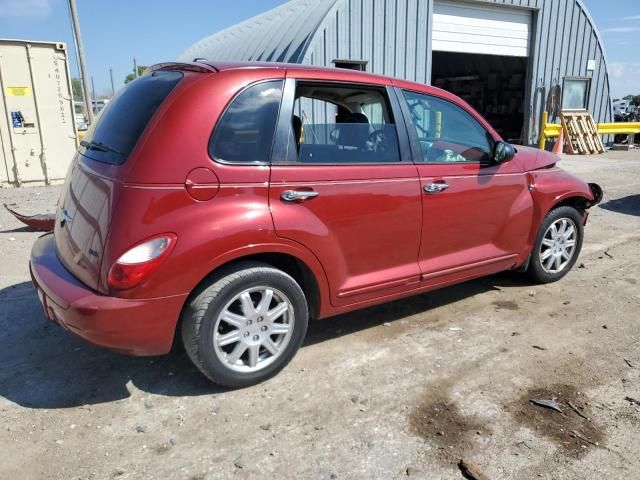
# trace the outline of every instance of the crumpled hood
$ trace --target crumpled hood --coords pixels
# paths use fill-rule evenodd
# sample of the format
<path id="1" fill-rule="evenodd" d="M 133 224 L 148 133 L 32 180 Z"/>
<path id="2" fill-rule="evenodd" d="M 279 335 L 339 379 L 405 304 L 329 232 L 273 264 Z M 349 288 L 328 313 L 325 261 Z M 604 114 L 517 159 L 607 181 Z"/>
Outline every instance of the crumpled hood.
<path id="1" fill-rule="evenodd" d="M 522 146 L 517 145 L 516 148 L 518 152 L 513 160 L 518 163 L 525 172 L 533 171 L 552 167 L 560 161 L 560 158 L 556 154 L 535 148 Z"/>

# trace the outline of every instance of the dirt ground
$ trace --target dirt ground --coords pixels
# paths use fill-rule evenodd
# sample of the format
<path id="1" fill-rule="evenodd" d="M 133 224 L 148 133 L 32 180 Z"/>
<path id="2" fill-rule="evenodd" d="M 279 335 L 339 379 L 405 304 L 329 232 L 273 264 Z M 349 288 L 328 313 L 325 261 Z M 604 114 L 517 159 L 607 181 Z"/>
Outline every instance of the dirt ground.
<path id="1" fill-rule="evenodd" d="M 574 271 L 560 283 L 546 286 L 529 285 L 517 274 L 507 273 L 313 324 L 305 345 L 289 367 L 271 381 L 245 390 L 226 391 L 209 384 L 181 353 L 151 359 L 126 357 L 88 345 L 45 319 L 29 278 L 27 262 L 31 245 L 38 235 L 0 211 L 0 479 L 207 479 L 234 478 L 333 479 L 463 479 L 456 463 L 465 458 L 491 479 L 638 479 L 640 462 L 640 152 L 612 152 L 596 157 L 565 157 L 561 165 L 586 180 L 599 182 L 606 192 L 604 203 L 591 212 L 583 253 Z M 0 189 L 0 203 L 14 203 L 26 213 L 53 209 L 60 189 L 50 188 Z M 532 404 L 530 400 L 554 400 L 562 413 Z"/>

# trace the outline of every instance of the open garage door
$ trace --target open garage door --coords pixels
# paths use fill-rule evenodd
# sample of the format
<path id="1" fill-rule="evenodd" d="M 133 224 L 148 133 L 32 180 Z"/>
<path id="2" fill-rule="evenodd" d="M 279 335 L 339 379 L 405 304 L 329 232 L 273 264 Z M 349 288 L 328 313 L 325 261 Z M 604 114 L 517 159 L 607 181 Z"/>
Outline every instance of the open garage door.
<path id="1" fill-rule="evenodd" d="M 531 14 L 529 10 L 510 8 L 506 7 L 482 6 L 453 2 L 441 1 L 435 3 L 434 10 L 433 25 L 432 50 L 439 51 L 523 57 L 529 57 L 531 27 Z"/>
<path id="2" fill-rule="evenodd" d="M 516 143 L 524 143 L 524 130 L 527 111 L 526 93 L 532 17 L 531 11 L 507 6 L 488 6 L 447 1 L 436 1 L 434 9 L 432 51 L 432 84 L 460 96 L 482 114 L 506 140 Z"/>

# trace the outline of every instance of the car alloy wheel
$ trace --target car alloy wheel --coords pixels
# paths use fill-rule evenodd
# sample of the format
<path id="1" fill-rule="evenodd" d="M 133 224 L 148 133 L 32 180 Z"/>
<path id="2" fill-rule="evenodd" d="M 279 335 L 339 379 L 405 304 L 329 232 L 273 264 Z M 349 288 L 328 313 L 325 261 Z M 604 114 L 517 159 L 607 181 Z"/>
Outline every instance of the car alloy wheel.
<path id="1" fill-rule="evenodd" d="M 261 286 L 246 289 L 233 297 L 224 307 L 218 316 L 213 332 L 214 351 L 218 359 L 228 368 L 237 372 L 250 373 L 259 371 L 270 365 L 280 357 L 291 340 L 295 320 L 294 309 L 291 302 L 285 294 L 274 288 Z"/>
<path id="2" fill-rule="evenodd" d="M 577 239 L 577 227 L 573 220 L 569 218 L 559 218 L 550 225 L 546 231 L 540 244 L 539 259 L 542 268 L 546 273 L 555 274 L 564 271 L 571 262 L 576 251 Z"/>

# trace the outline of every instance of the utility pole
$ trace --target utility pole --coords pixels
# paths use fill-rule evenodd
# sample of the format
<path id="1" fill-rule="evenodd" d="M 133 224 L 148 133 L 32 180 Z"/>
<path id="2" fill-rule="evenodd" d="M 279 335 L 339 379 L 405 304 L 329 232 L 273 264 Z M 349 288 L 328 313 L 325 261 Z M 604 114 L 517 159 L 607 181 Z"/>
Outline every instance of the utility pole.
<path id="1" fill-rule="evenodd" d="M 115 88 L 114 83 L 113 70 L 114 69 L 110 68 L 110 76 L 112 91 L 112 98 L 115 94 Z"/>
<path id="2" fill-rule="evenodd" d="M 91 77 L 92 91 L 93 92 L 92 97 L 92 103 L 93 113 L 96 114 L 97 100 L 96 96 L 94 79 L 95 78 Z"/>
<path id="3" fill-rule="evenodd" d="M 87 72 L 86 61 L 84 51 L 84 47 L 78 17 L 76 0 L 68 0 L 68 2 L 76 49 L 78 54 L 80 73 L 81 73 L 83 94 L 88 120 L 88 124 L 93 124 L 94 118 L 90 96 L 89 79 Z"/>
<path id="4" fill-rule="evenodd" d="M 137 62 L 136 58 L 133 58 L 134 72 L 134 78 L 137 79 L 138 77 L 138 69 Z"/>

